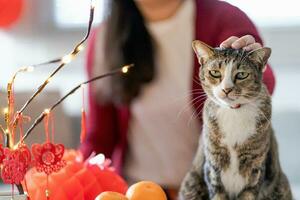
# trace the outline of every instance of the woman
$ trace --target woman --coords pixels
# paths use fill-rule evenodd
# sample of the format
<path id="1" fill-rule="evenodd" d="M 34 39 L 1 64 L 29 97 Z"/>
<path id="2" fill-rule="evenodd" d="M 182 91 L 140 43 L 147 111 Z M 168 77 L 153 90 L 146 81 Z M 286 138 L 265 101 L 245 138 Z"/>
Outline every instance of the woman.
<path id="1" fill-rule="evenodd" d="M 198 39 L 212 46 L 230 47 L 238 49 L 252 50 L 261 47 L 262 42 L 254 26 L 245 14 L 238 9 L 224 2 L 215 0 L 112 0 L 110 6 L 110 14 L 107 19 L 94 34 L 89 47 L 88 60 L 88 73 L 90 77 L 129 63 L 135 63 L 135 67 L 125 76 L 120 76 L 91 85 L 90 90 L 90 99 L 89 130 L 87 138 L 80 148 L 87 158 L 93 150 L 97 153 L 103 153 L 108 157 L 113 159 L 114 166 L 130 183 L 142 180 L 151 180 L 165 187 L 170 195 L 179 188 L 182 179 L 189 168 L 197 147 L 199 135 L 201 131 L 201 114 L 204 98 L 198 79 L 199 66 L 191 48 L 191 43 L 194 39 Z M 274 76 L 269 66 L 265 72 L 264 79 L 271 93 L 274 87 Z"/>

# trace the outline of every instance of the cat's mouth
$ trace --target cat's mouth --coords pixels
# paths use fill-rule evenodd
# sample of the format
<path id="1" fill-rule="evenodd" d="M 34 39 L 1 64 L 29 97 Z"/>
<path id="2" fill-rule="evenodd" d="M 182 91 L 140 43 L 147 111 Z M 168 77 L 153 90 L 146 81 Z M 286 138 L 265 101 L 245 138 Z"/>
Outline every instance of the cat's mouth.
<path id="1" fill-rule="evenodd" d="M 237 109 L 241 107 L 242 105 L 241 104 L 237 104 L 237 105 L 230 106 L 231 109 Z"/>
<path id="2" fill-rule="evenodd" d="M 216 98 L 219 103 L 217 104 L 220 104 L 229 108 L 234 109 L 238 109 L 243 105 L 240 103 L 236 101 L 238 100 L 227 96 L 224 99 L 224 97 L 222 98 L 218 97 Z"/>
<path id="3" fill-rule="evenodd" d="M 228 104 L 228 106 L 232 109 L 237 109 L 241 107 L 241 104 L 235 104 L 231 105 L 233 104 Z M 232 98 L 231 98 L 227 96 L 225 98 L 227 101 L 225 102 L 228 102 L 228 99 L 230 102 L 234 102 L 236 100 Z"/>

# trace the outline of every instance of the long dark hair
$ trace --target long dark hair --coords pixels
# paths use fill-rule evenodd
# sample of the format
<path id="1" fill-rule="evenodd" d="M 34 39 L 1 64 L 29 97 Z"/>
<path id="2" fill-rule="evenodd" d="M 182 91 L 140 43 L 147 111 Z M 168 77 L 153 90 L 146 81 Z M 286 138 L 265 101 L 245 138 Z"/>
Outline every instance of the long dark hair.
<path id="1" fill-rule="evenodd" d="M 135 67 L 131 69 L 129 73 L 124 76 L 118 76 L 114 77 L 112 84 L 113 97 L 115 101 L 123 103 L 128 103 L 138 96 L 143 85 L 150 82 L 154 77 L 154 51 L 153 42 L 149 33 L 145 25 L 145 21 L 134 0 L 110 0 L 109 6 L 110 10 L 107 20 L 107 26 L 105 40 L 105 58 L 108 65 L 109 69 L 114 69 L 120 67 L 121 65 L 134 63 Z"/>

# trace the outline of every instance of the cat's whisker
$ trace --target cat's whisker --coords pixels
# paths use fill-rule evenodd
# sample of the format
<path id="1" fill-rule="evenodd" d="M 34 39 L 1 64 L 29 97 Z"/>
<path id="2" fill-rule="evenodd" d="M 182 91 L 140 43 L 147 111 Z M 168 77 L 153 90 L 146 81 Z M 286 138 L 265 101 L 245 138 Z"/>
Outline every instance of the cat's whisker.
<path id="1" fill-rule="evenodd" d="M 179 119 L 182 113 L 184 113 L 186 111 L 190 108 L 194 108 L 195 104 L 196 104 L 200 101 L 206 102 L 205 101 L 205 99 L 208 97 L 205 95 L 201 96 L 199 96 L 193 99 L 186 105 L 181 109 L 177 115 L 177 119 Z"/>
<path id="2" fill-rule="evenodd" d="M 259 108 L 259 112 L 262 114 L 265 119 L 265 121 L 266 119 L 268 123 L 267 125 L 268 127 L 271 123 L 271 122 L 270 118 L 267 117 L 265 113 L 264 113 L 262 109 Z"/>
<path id="3" fill-rule="evenodd" d="M 194 77 L 193 76 L 193 81 L 197 84 L 201 86 L 201 84 L 200 80 L 199 80 Z"/>
<path id="4" fill-rule="evenodd" d="M 259 94 L 255 96 L 244 94 L 235 94 L 234 96 L 238 97 L 242 97 L 255 98 L 263 97 L 266 95 L 260 94 Z"/>
<path id="5" fill-rule="evenodd" d="M 195 115 L 195 118 L 198 118 L 200 114 L 202 114 L 204 107 L 204 105 L 201 110 Z M 201 107 L 203 105 L 202 103 Z M 199 105 L 199 107 L 200 107 L 200 106 Z"/>
<path id="6" fill-rule="evenodd" d="M 188 126 L 190 126 L 192 121 L 193 119 L 194 121 L 194 117 L 196 113 L 196 117 L 195 118 L 199 116 L 200 113 L 201 115 L 203 108 L 201 110 L 198 114 L 197 111 L 200 107 L 204 105 L 205 101 L 204 101 L 199 105 L 198 105 L 196 109 L 194 111 L 188 122 Z"/>
<path id="7" fill-rule="evenodd" d="M 203 96 L 207 95 L 203 92 L 198 91 L 197 93 L 197 91 L 195 92 L 189 93 L 179 97 L 175 98 L 171 100 L 173 104 L 174 103 L 175 103 L 182 100 L 186 98 L 190 99 L 191 98 L 195 95 L 197 95 L 197 97 L 199 96 Z M 189 99 L 188 101 L 190 101 Z"/>
<path id="8" fill-rule="evenodd" d="M 268 127 L 271 123 L 270 119 L 268 119 L 264 112 L 258 107 L 256 107 L 258 106 L 253 103 L 249 103 L 249 105 L 255 107 L 259 113 L 263 116 L 268 123 L 267 125 Z"/>
<path id="9" fill-rule="evenodd" d="M 198 95 L 198 91 L 200 95 L 200 93 L 203 94 L 205 93 L 202 88 L 198 88 L 200 89 L 193 89 L 189 90 L 186 92 L 185 92 L 184 96 L 180 96 L 179 98 L 186 97 L 189 95 L 190 95 L 197 92 Z"/>

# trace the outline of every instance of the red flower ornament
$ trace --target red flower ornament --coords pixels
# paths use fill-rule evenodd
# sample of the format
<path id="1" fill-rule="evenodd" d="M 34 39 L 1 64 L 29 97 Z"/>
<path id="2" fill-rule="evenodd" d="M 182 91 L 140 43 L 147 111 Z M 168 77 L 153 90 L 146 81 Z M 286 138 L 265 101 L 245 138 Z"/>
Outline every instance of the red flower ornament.
<path id="1" fill-rule="evenodd" d="M 25 177 L 27 182 L 27 192 L 31 200 L 47 200 L 46 195 L 43 195 L 47 189 L 50 193 L 49 200 L 93 200 L 101 193 L 105 191 L 113 191 L 125 194 L 128 188 L 126 183 L 116 172 L 112 170 L 111 166 L 108 167 L 109 161 L 106 161 L 104 156 L 99 156 L 91 161 L 85 161 L 81 153 L 74 150 L 65 150 L 63 160 L 66 160 L 67 165 L 57 173 L 53 173 L 49 175 L 49 182 L 45 181 L 45 177 L 38 173 L 35 167 L 31 168 L 27 173 Z"/>
<path id="2" fill-rule="evenodd" d="M 64 152 L 64 145 L 62 144 L 53 144 L 49 142 L 47 142 L 43 144 L 33 144 L 32 147 L 32 151 L 35 161 L 36 168 L 38 172 L 43 172 L 49 175 L 54 172 L 58 172 L 61 169 L 66 165 L 66 161 L 62 160 Z"/>
<path id="3" fill-rule="evenodd" d="M 28 148 L 25 144 L 20 144 L 17 149 L 13 150 L 12 150 L 8 148 L 4 148 L 4 153 L 3 166 L 1 172 L 1 176 L 3 180 L 4 183 L 9 184 L 20 184 L 23 180 L 26 173 L 29 167 L 31 160 L 31 156 L 30 152 Z"/>

